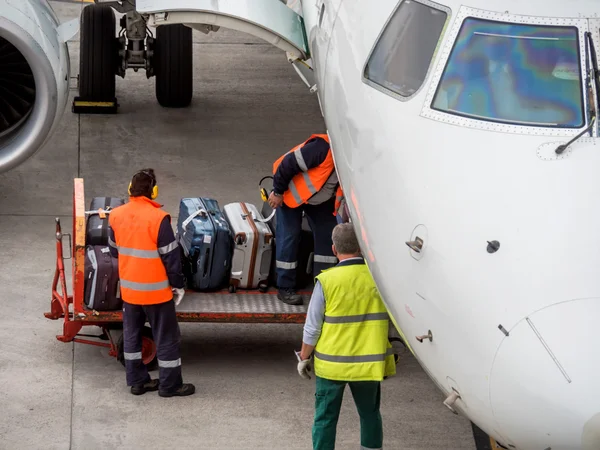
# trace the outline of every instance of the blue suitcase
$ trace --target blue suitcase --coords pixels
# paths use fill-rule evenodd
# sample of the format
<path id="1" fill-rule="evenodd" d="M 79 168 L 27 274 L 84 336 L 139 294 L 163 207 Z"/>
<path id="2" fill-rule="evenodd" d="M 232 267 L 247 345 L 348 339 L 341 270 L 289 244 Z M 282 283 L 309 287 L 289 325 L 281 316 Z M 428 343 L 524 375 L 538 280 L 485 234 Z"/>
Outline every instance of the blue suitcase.
<path id="1" fill-rule="evenodd" d="M 180 205 L 177 228 L 178 239 L 184 254 L 184 274 L 188 281 L 188 287 L 195 290 L 211 290 L 223 288 L 229 280 L 233 250 L 233 240 L 230 228 L 222 213 L 216 200 L 207 198 L 185 198 L 180 200 Z"/>

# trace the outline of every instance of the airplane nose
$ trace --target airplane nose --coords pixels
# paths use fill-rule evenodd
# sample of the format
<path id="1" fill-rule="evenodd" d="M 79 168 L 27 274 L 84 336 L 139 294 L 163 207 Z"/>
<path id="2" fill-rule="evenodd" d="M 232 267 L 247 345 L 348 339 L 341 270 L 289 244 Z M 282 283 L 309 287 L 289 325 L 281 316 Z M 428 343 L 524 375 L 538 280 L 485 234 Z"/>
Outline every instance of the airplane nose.
<path id="1" fill-rule="evenodd" d="M 499 433 L 507 438 L 512 445 L 520 450 L 550 450 L 600 449 L 600 343 L 597 329 L 600 322 L 600 298 L 590 298 L 562 302 L 537 311 L 526 317 L 510 330 L 498 349 L 492 368 L 490 382 L 490 398 Z"/>

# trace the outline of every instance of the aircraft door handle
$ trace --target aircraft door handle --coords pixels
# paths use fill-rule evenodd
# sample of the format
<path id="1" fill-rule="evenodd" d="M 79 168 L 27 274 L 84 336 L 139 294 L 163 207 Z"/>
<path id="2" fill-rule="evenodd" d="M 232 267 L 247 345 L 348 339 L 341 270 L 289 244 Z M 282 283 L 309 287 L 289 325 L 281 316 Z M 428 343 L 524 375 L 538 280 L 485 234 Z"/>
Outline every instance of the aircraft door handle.
<path id="1" fill-rule="evenodd" d="M 418 253 L 420 253 L 423 247 L 423 241 L 420 237 L 416 236 L 415 240 L 405 242 L 408 247 L 412 250 Z"/>
<path id="2" fill-rule="evenodd" d="M 430 342 L 432 342 L 433 338 L 431 330 L 428 330 L 428 335 L 416 336 L 416 338 L 421 344 L 425 339 L 429 339 Z"/>

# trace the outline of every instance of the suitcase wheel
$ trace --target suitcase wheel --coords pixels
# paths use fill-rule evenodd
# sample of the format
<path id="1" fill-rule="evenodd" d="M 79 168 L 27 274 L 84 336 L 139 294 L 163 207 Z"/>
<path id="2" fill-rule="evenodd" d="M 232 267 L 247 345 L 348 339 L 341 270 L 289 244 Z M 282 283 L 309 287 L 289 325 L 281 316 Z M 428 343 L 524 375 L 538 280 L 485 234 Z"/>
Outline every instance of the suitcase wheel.
<path id="1" fill-rule="evenodd" d="M 265 293 L 266 293 L 268 289 L 268 285 L 266 284 L 259 284 L 259 286 L 258 287 L 260 292 Z"/>
<path id="2" fill-rule="evenodd" d="M 232 294 L 236 292 L 236 287 L 234 285 L 230 285 L 228 291 L 229 289 L 229 293 L 233 293 Z"/>

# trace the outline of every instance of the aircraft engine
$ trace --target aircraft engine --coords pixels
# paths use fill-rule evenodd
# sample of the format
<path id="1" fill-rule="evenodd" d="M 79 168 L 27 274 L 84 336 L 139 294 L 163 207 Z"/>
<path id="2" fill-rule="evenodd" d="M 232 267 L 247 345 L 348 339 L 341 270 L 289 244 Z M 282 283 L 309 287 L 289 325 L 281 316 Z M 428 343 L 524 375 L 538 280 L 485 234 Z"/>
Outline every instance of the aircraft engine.
<path id="1" fill-rule="evenodd" d="M 70 64 L 67 46 L 64 37 L 70 32 L 63 27 L 59 27 L 59 20 L 46 0 L 0 0 L 0 173 L 7 171 L 22 163 L 40 149 L 51 135 L 63 114 L 68 97 Z"/>

